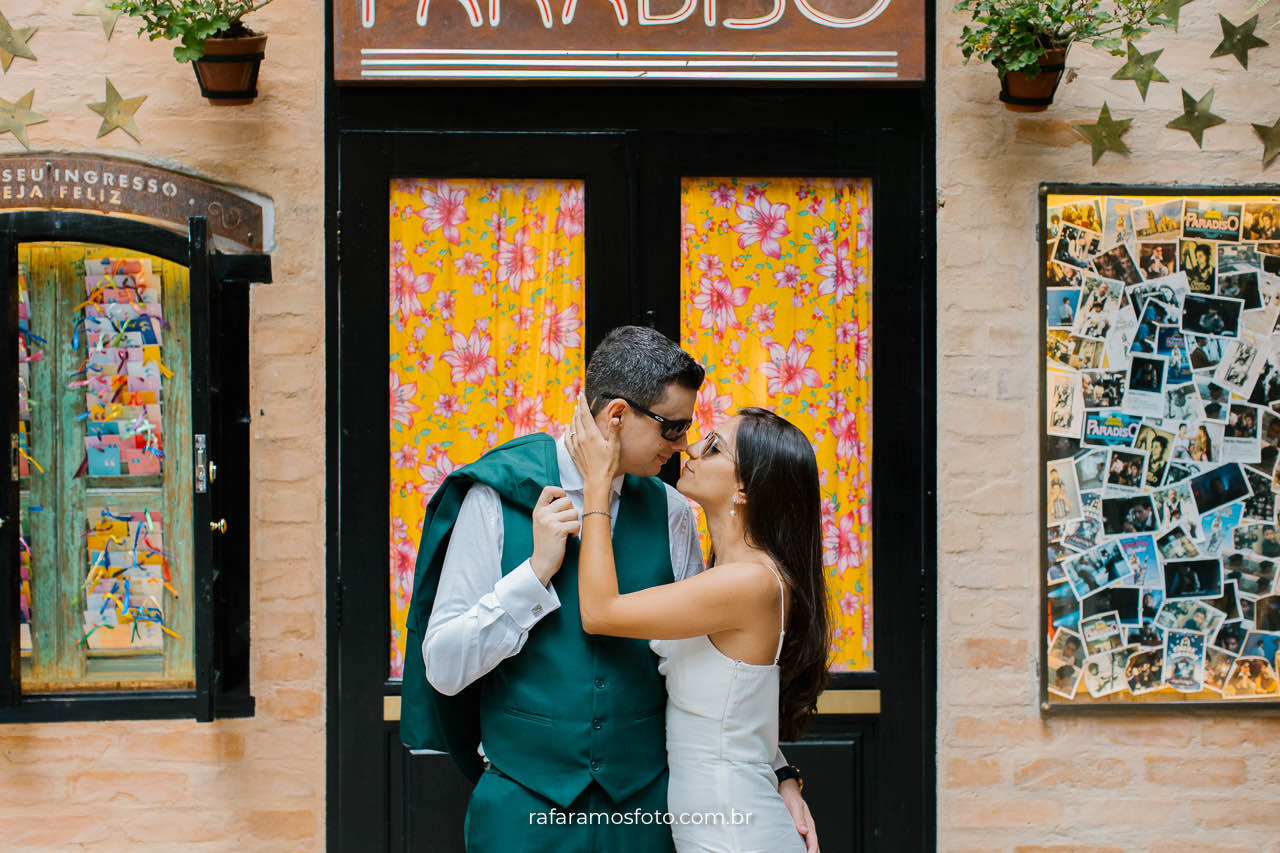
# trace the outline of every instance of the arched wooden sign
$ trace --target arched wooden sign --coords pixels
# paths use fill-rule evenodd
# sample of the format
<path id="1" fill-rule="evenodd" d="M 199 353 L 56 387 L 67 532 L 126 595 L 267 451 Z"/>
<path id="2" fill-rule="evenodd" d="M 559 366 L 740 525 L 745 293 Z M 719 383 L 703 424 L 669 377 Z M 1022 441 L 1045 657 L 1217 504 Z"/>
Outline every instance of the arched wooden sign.
<path id="1" fill-rule="evenodd" d="M 214 184 L 181 173 L 123 159 L 74 155 L 47 154 L 0 157 L 0 210 L 32 208 L 78 210 L 129 215 L 160 222 L 185 233 L 190 215 L 206 216 L 212 234 L 259 253 L 265 244 L 263 206 Z"/>

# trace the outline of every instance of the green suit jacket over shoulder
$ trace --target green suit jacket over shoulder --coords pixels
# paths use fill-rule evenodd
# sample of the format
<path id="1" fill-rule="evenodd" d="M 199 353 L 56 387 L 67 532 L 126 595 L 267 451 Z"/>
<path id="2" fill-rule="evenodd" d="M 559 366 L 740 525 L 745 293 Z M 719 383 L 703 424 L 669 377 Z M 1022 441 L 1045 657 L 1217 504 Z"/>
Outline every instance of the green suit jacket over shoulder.
<path id="1" fill-rule="evenodd" d="M 477 482 L 493 488 L 501 498 L 503 526 L 502 575 L 511 572 L 532 554 L 532 511 L 544 486 L 560 484 L 555 441 L 544 433 L 512 439 L 450 475 L 429 502 L 418 553 L 413 596 L 408 616 L 405 669 L 402 688 L 401 739 L 408 747 L 448 751 L 468 778 L 477 779 L 483 768 L 476 748 L 481 740 L 492 766 L 528 788 L 565 808 L 594 780 L 616 801 L 621 801 L 654 780 L 665 769 L 665 692 L 655 658 L 645 640 L 588 636 L 581 628 L 577 594 L 578 540 L 570 538 L 561 568 L 551 581 L 562 605 L 533 626 L 522 649 L 455 696 L 442 695 L 427 682 L 421 648 L 453 527 L 466 492 Z M 620 593 L 672 582 L 665 487 L 658 479 L 625 476 L 613 535 Z"/>

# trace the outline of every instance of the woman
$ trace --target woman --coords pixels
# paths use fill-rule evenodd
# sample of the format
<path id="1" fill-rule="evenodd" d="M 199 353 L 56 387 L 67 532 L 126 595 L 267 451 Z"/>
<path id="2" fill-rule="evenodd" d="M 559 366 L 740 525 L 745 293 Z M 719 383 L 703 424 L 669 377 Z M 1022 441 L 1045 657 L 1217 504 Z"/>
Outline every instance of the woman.
<path id="1" fill-rule="evenodd" d="M 606 443 L 582 400 L 565 442 L 585 482 L 579 565 L 579 609 L 587 633 L 649 639 L 667 683 L 668 804 L 672 814 L 721 814 L 724 821 L 673 822 L 673 839 L 679 853 L 698 851 L 800 853 L 806 846 L 782 800 L 771 764 L 780 739 L 798 738 L 816 708 L 817 697 L 826 682 L 829 635 L 821 546 L 820 497 L 816 459 L 807 438 L 794 426 L 766 409 L 747 408 L 691 450 L 676 488 L 703 507 L 712 542 L 713 560 L 708 570 L 680 582 L 620 596 L 613 555 L 608 511 L 611 485 L 618 466 L 617 418 Z M 752 815 L 746 823 L 730 824 L 732 810 Z"/>

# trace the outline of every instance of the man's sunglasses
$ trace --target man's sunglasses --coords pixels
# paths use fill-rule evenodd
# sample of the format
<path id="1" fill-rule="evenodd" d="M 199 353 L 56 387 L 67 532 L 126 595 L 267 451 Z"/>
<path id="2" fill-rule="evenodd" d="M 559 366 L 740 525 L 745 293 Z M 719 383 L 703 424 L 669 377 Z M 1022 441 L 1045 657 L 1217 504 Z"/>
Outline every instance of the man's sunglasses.
<path id="1" fill-rule="evenodd" d="M 634 410 L 654 420 L 659 424 L 661 437 L 667 441 L 678 441 L 686 435 L 692 424 L 692 419 L 673 420 L 657 414 L 621 395 L 613 394 L 604 394 L 605 399 L 621 399 L 625 402 Z"/>

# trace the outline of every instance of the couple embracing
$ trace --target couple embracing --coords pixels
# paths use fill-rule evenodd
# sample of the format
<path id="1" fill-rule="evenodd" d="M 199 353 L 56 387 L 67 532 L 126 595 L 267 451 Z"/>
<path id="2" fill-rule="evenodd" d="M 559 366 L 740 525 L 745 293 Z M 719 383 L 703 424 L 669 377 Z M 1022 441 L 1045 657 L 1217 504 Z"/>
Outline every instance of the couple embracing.
<path id="1" fill-rule="evenodd" d="M 408 747 L 446 750 L 476 784 L 468 805 L 465 832 L 470 853 L 670 853 L 800 853 L 819 849 L 812 818 L 800 792 L 803 780 L 778 749 L 778 741 L 797 738 L 813 713 L 827 674 L 828 625 L 821 553 L 819 479 L 813 448 L 799 429 L 766 409 L 746 408 L 691 448 L 686 439 L 704 369 L 672 341 L 647 327 L 613 329 L 592 355 L 574 420 L 559 441 L 544 433 L 517 437 L 453 473 L 433 496 L 424 521 L 408 625 L 400 736 Z M 676 490 L 655 478 L 664 463 L 680 451 L 689 453 Z M 705 569 L 690 498 L 702 506 L 714 554 Z"/>

